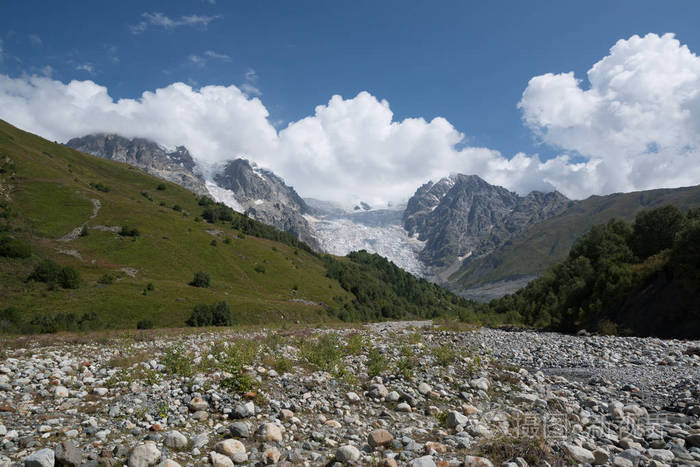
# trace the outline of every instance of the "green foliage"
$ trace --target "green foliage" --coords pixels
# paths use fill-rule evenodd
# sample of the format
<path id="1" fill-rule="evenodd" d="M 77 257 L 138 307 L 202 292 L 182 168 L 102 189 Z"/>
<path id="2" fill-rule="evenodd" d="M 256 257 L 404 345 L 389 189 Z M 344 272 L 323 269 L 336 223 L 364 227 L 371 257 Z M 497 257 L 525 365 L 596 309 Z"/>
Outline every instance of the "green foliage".
<path id="1" fill-rule="evenodd" d="M 189 285 L 196 287 L 206 288 L 210 287 L 211 279 L 209 274 L 202 271 L 200 271 L 195 273 L 193 278 Z"/>
<path id="2" fill-rule="evenodd" d="M 31 246 L 23 240 L 5 235 L 0 235 L 0 257 L 17 258 L 27 258 L 31 256 Z"/>
<path id="3" fill-rule="evenodd" d="M 597 329 L 606 334 L 616 334 L 623 323 L 628 330 L 659 335 L 670 332 L 693 335 L 687 324 L 698 323 L 698 294 L 700 288 L 700 221 L 695 219 L 695 210 L 685 214 L 670 205 L 640 212 L 633 225 L 614 219 L 604 224 L 596 225 L 577 241 L 566 260 L 554 266 L 540 278 L 533 281 L 520 291 L 474 308 L 480 313 L 501 316 L 502 320 L 561 331 L 572 332 L 580 328 Z M 665 320 L 653 310 L 665 310 L 673 307 L 673 313 Z M 650 318 L 661 326 L 650 327 Z M 643 313 L 653 313 L 645 319 Z M 677 290 L 679 282 L 683 290 Z"/>
<path id="4" fill-rule="evenodd" d="M 432 354 L 436 361 L 439 366 L 447 366 L 453 363 L 457 357 L 457 352 L 453 347 L 446 345 L 438 345 L 431 348 Z"/>
<path id="5" fill-rule="evenodd" d="M 187 377 L 193 374 L 192 358 L 186 354 L 185 350 L 181 347 L 173 346 L 166 350 L 163 356 L 160 360 L 160 363 L 165 367 L 165 371 L 169 374 L 179 375 Z"/>
<path id="6" fill-rule="evenodd" d="M 80 284 L 80 274 L 74 267 L 70 266 L 62 267 L 50 259 L 45 259 L 36 265 L 33 271 L 27 280 L 47 283 L 52 286 L 57 284 L 66 289 L 77 289 Z"/>
<path id="7" fill-rule="evenodd" d="M 262 265 L 259 264 L 254 267 L 255 272 L 260 273 L 265 273 L 265 267 Z"/>
<path id="8" fill-rule="evenodd" d="M 144 319 L 137 322 L 137 329 L 142 330 L 152 329 L 154 327 L 154 323 L 152 320 L 148 319 Z"/>
<path id="9" fill-rule="evenodd" d="M 21 313 L 19 309 L 14 307 L 7 307 L 0 311 L 0 332 L 15 332 L 19 331 L 19 327 L 21 323 Z"/>
<path id="10" fill-rule="evenodd" d="M 110 273 L 106 273 L 102 275 L 98 281 L 98 283 L 105 285 L 110 285 L 114 283 L 115 279 L 116 279 L 114 275 Z"/>
<path id="11" fill-rule="evenodd" d="M 328 277 L 339 281 L 342 288 L 353 294 L 355 298 L 352 303 L 344 305 L 342 309 L 336 310 L 336 315 L 345 321 L 354 320 L 366 320 L 399 319 L 407 317 L 433 318 L 440 316 L 458 314 L 460 309 L 470 306 L 470 302 L 442 288 L 423 279 L 420 279 L 401 269 L 384 257 L 363 250 L 350 253 L 347 257 L 350 261 L 340 261 L 331 256 L 324 256 Z"/>
<path id="12" fill-rule="evenodd" d="M 347 338 L 347 342 L 345 346 L 345 350 L 348 355 L 360 355 L 369 344 L 361 333 L 353 333 Z"/>
<path id="13" fill-rule="evenodd" d="M 90 187 L 98 191 L 106 193 L 110 191 L 110 188 L 107 186 L 103 184 L 98 182 L 99 183 L 90 183 Z"/>
<path id="14" fill-rule="evenodd" d="M 136 237 L 140 236 L 140 231 L 136 228 L 131 227 L 127 225 L 123 225 L 120 230 L 119 233 L 120 236 L 129 237 Z"/>
<path id="15" fill-rule="evenodd" d="M 373 347 L 368 350 L 367 357 L 367 364 L 366 364 L 368 376 L 373 377 L 378 376 L 387 371 L 388 365 L 388 361 L 386 357 L 379 349 Z"/>
<path id="16" fill-rule="evenodd" d="M 226 302 L 223 301 L 218 303 L 209 305 L 203 304 L 194 305 L 193 311 L 189 318 L 187 319 L 186 324 L 190 326 L 229 326 L 233 323 L 233 318 L 230 305 Z"/>
<path id="17" fill-rule="evenodd" d="M 80 237 L 85 237 L 89 235 L 89 231 L 87 225 L 83 225 L 80 232 Z"/>
<path id="18" fill-rule="evenodd" d="M 159 183 L 156 188 L 157 190 L 162 191 L 166 190 L 166 185 L 162 183 Z"/>
<path id="19" fill-rule="evenodd" d="M 238 372 L 236 375 L 224 378 L 219 383 L 220 387 L 228 392 L 241 395 L 250 392 L 258 391 L 260 384 L 251 374 L 244 372 Z"/>
<path id="20" fill-rule="evenodd" d="M 325 334 L 314 340 L 308 341 L 301 347 L 300 355 L 303 360 L 317 368 L 326 371 L 331 371 L 340 361 L 345 354 L 344 349 L 338 336 L 333 333 Z"/>

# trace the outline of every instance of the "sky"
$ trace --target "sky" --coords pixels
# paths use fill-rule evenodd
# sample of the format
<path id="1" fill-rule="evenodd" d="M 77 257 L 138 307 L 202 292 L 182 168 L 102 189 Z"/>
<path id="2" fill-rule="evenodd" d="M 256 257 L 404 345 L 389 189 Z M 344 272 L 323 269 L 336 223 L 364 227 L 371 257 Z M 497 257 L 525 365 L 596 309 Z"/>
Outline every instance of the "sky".
<path id="1" fill-rule="evenodd" d="M 700 2 L 601 1 L 581 2 L 541 1 L 467 1 L 239 2 L 216 0 L 90 2 L 0 1 L 0 117 L 21 128 L 60 142 L 92 132 L 110 132 L 150 138 L 166 146 L 186 145 L 209 175 L 225 160 L 244 156 L 278 173 L 302 195 L 349 204 L 362 200 L 378 205 L 406 200 L 422 183 L 453 173 L 474 173 L 517 192 L 558 190 L 576 200 L 595 194 L 700 184 L 700 27 Z"/>

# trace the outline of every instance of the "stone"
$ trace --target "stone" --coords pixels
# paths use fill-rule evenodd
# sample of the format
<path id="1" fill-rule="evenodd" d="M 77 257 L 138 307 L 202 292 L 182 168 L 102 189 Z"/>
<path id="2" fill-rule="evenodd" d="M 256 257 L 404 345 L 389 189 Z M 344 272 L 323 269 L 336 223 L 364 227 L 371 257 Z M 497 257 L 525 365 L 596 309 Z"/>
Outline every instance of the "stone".
<path id="1" fill-rule="evenodd" d="M 195 397 L 190 401 L 189 406 L 189 408 L 191 412 L 205 411 L 208 409 L 209 405 L 206 401 L 199 397 Z"/>
<path id="2" fill-rule="evenodd" d="M 183 449 L 187 447 L 188 441 L 187 437 L 178 431 L 171 431 L 166 434 L 164 445 L 172 449 Z"/>
<path id="3" fill-rule="evenodd" d="M 630 460 L 620 456 L 616 456 L 613 460 L 612 465 L 616 467 L 635 467 L 635 464 L 631 461 Z"/>
<path id="4" fill-rule="evenodd" d="M 233 461 L 228 457 L 213 451 L 209 453 L 209 457 L 211 464 L 215 467 L 234 467 Z"/>
<path id="5" fill-rule="evenodd" d="M 488 391 L 489 387 L 489 382 L 487 378 L 477 378 L 479 379 L 474 379 L 470 381 L 470 386 L 473 388 L 484 391 Z"/>
<path id="6" fill-rule="evenodd" d="M 483 457 L 475 456 L 466 456 L 464 463 L 464 467 L 494 467 L 492 462 L 488 459 Z"/>
<path id="7" fill-rule="evenodd" d="M 360 457 L 360 452 L 355 446 L 349 445 L 344 445 L 339 447 L 336 451 L 335 460 L 342 463 L 348 463 L 357 461 Z"/>
<path id="8" fill-rule="evenodd" d="M 82 461 L 82 452 L 72 441 L 66 440 L 58 443 L 55 449 L 55 465 L 62 467 L 77 467 L 81 465 Z"/>
<path id="9" fill-rule="evenodd" d="M 450 411 L 446 418 L 446 422 L 448 427 L 453 429 L 458 426 L 462 426 L 468 423 L 468 417 L 456 411 Z"/>
<path id="10" fill-rule="evenodd" d="M 281 454 L 279 450 L 275 447 L 268 447 L 263 453 L 262 458 L 263 464 L 268 465 L 273 464 L 277 464 L 281 458 Z"/>
<path id="11" fill-rule="evenodd" d="M 361 399 L 357 393 L 353 392 L 348 392 L 346 395 L 347 399 L 351 401 L 352 402 L 360 402 L 361 400 Z"/>
<path id="12" fill-rule="evenodd" d="M 381 459 L 377 465 L 379 467 L 398 467 L 398 465 L 395 459 L 391 458 L 383 458 L 385 459 Z"/>
<path id="13" fill-rule="evenodd" d="M 389 393 L 388 389 L 382 384 L 371 384 L 368 393 L 370 397 L 374 398 L 381 399 L 385 398 Z"/>
<path id="14" fill-rule="evenodd" d="M 65 387 L 60 385 L 55 387 L 54 392 L 54 396 L 57 398 L 65 398 L 69 397 L 69 390 Z"/>
<path id="15" fill-rule="evenodd" d="M 282 420 L 288 420 L 294 417 L 294 412 L 290 410 L 286 409 L 281 409 L 280 411 L 280 415 Z"/>
<path id="16" fill-rule="evenodd" d="M 229 430 L 232 436 L 242 438 L 250 438 L 250 427 L 248 423 L 242 422 L 236 422 L 229 426 Z"/>
<path id="17" fill-rule="evenodd" d="M 431 456 L 421 456 L 423 457 L 416 458 L 407 463 L 407 467 L 437 467 L 436 464 Z"/>
<path id="18" fill-rule="evenodd" d="M 218 453 L 228 456 L 233 462 L 238 463 L 246 462 L 248 458 L 245 446 L 240 441 L 232 439 L 225 439 L 215 444 L 214 449 Z"/>
<path id="19" fill-rule="evenodd" d="M 232 413 L 233 418 L 239 418 L 237 419 L 247 418 L 255 415 L 255 407 L 254 402 L 250 401 L 245 404 L 240 404 L 235 407 Z"/>
<path id="20" fill-rule="evenodd" d="M 411 406 L 407 403 L 406 402 L 402 402 L 397 405 L 396 410 L 400 412 L 411 412 L 412 410 Z"/>
<path id="21" fill-rule="evenodd" d="M 602 449 L 598 448 L 593 451 L 594 460 L 593 464 L 596 465 L 603 465 L 608 463 L 609 461 L 609 456 L 608 452 Z"/>
<path id="22" fill-rule="evenodd" d="M 574 460 L 578 462 L 592 464 L 595 460 L 593 453 L 585 448 L 568 443 L 563 443 L 562 445 L 567 454 Z"/>
<path id="23" fill-rule="evenodd" d="M 471 405 L 463 405 L 462 408 L 463 413 L 465 413 L 467 415 L 474 415 L 478 413 L 478 409 L 475 406 Z"/>
<path id="24" fill-rule="evenodd" d="M 24 467 L 53 467 L 55 464 L 55 455 L 53 450 L 45 448 L 31 454 L 23 459 L 23 463 Z"/>
<path id="25" fill-rule="evenodd" d="M 261 425 L 257 433 L 260 438 L 264 441 L 269 442 L 282 442 L 283 437 L 281 431 L 280 426 L 272 423 L 266 423 Z"/>
<path id="26" fill-rule="evenodd" d="M 685 439 L 686 443 L 691 447 L 699 447 L 700 449 L 700 433 L 695 433 L 688 435 Z"/>
<path id="27" fill-rule="evenodd" d="M 368 436 L 368 444 L 373 448 L 386 446 L 392 442 L 394 438 L 387 430 L 383 429 L 378 429 L 371 432 Z"/>
<path id="28" fill-rule="evenodd" d="M 425 445 L 425 453 L 428 454 L 432 452 L 430 451 L 433 451 L 438 454 L 442 454 L 446 453 L 448 449 L 446 445 L 438 442 L 426 442 Z"/>
<path id="29" fill-rule="evenodd" d="M 386 399 L 387 400 L 391 402 L 396 402 L 400 400 L 400 394 L 396 391 L 392 391 L 387 394 Z"/>
<path id="30" fill-rule="evenodd" d="M 675 456 L 670 450 L 662 449 L 647 449 L 647 455 L 653 459 L 659 461 L 667 463 L 672 462 Z"/>
<path id="31" fill-rule="evenodd" d="M 432 391 L 432 387 L 428 384 L 424 382 L 421 382 L 418 387 L 418 392 L 423 395 L 426 395 Z"/>
<path id="32" fill-rule="evenodd" d="M 156 465 L 156 467 L 182 467 L 179 463 L 175 461 L 170 459 L 167 459 L 163 461 Z"/>
<path id="33" fill-rule="evenodd" d="M 138 445 L 131 451 L 128 460 L 128 467 L 147 467 L 155 465 L 161 456 L 161 452 L 153 441 L 146 441 Z"/>

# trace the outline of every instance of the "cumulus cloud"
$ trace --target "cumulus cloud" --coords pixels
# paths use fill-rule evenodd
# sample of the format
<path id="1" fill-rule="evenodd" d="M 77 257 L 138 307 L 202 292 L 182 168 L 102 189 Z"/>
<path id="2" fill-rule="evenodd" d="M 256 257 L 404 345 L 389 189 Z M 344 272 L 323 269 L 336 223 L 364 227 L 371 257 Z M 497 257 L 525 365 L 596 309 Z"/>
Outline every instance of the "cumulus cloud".
<path id="1" fill-rule="evenodd" d="M 131 33 L 138 34 L 145 32 L 151 26 L 155 26 L 167 30 L 172 30 L 181 26 L 197 26 L 206 29 L 211 21 L 221 18 L 221 15 L 216 15 L 210 16 L 193 14 L 174 19 L 160 12 L 154 12 L 152 13 L 146 12 L 142 14 L 143 20 L 134 25 L 130 26 Z"/>
<path id="2" fill-rule="evenodd" d="M 168 146 L 184 144 L 207 170 L 233 157 L 246 157 L 280 174 L 303 195 L 346 203 L 363 200 L 375 205 L 406 200 L 423 182 L 455 173 L 478 174 L 490 182 L 523 193 L 536 189 L 546 191 L 557 189 L 570 197 L 581 198 L 596 193 L 700 184 L 700 102 L 699 59 L 672 36 L 648 35 L 618 42 L 588 73 L 589 89 L 571 73 L 548 74 L 532 78 L 519 104 L 525 124 L 545 143 L 563 149 L 562 154 L 549 160 L 521 153 L 509 158 L 492 149 L 466 145 L 467 138 L 444 118 L 396 120 L 388 102 L 363 91 L 351 99 L 335 95 L 326 104 L 317 106 L 312 114 L 277 130 L 260 98 L 251 89 L 258 77 L 251 69 L 244 85 L 192 87 L 179 82 L 132 99 L 113 99 L 106 88 L 91 81 L 62 82 L 39 76 L 12 78 L 0 74 L 0 117 L 22 128 L 59 141 L 96 132 L 111 132 L 149 138 Z"/>
<path id="3" fill-rule="evenodd" d="M 700 183 L 700 59 L 671 34 L 661 35 L 650 34 L 618 41 L 607 56 L 595 64 L 587 73 L 589 88 L 572 73 L 546 74 L 531 79 L 519 104 L 525 124 L 544 142 L 581 157 L 585 162 L 572 165 L 564 155 L 550 164 L 561 166 L 552 173 L 564 192 L 580 197 L 595 193 L 693 185 Z"/>

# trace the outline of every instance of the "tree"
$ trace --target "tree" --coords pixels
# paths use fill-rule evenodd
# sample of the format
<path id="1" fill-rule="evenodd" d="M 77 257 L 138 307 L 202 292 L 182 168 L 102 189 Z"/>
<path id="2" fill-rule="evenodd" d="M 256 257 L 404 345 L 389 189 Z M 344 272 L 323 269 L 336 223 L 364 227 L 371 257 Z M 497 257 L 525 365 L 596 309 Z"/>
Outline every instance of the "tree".
<path id="1" fill-rule="evenodd" d="M 631 245 L 634 252 L 640 259 L 644 259 L 661 251 L 672 247 L 676 235 L 683 227 L 686 221 L 685 215 L 676 206 L 668 205 L 655 209 L 642 211 L 637 214 L 634 225 L 631 241 Z"/>
<path id="2" fill-rule="evenodd" d="M 189 284 L 190 285 L 196 287 L 208 288 L 210 285 L 211 279 L 209 274 L 203 271 L 195 272 L 193 279 Z"/>

